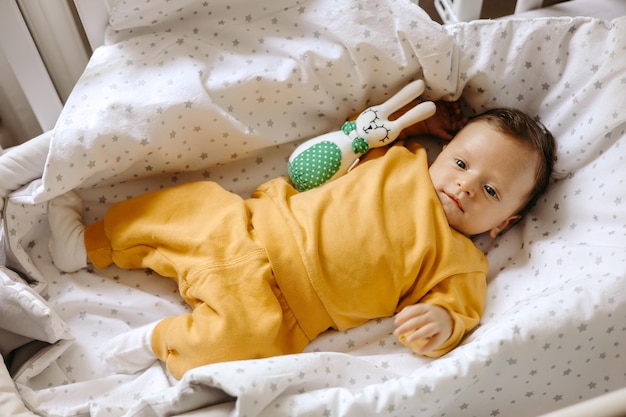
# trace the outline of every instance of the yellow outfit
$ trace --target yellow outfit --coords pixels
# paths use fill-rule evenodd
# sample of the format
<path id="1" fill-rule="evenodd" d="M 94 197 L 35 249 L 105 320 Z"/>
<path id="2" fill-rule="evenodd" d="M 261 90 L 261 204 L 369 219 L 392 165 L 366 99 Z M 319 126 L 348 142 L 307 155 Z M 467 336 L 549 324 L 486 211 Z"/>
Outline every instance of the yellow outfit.
<path id="1" fill-rule="evenodd" d="M 101 268 L 114 263 L 122 268 L 148 268 L 177 282 L 182 296 L 192 309 L 192 313 L 167 318 L 158 323 L 152 335 L 152 347 L 157 357 L 166 362 L 170 372 L 177 378 L 193 367 L 221 361 L 255 358 L 301 352 L 310 341 L 329 328 L 343 330 L 363 324 L 370 319 L 391 316 L 407 305 L 423 302 L 440 305 L 450 312 L 454 322 L 453 334 L 432 356 L 440 356 L 455 347 L 466 333 L 478 324 L 483 308 L 486 291 L 487 260 L 471 240 L 450 228 L 429 177 L 425 150 L 417 145 L 414 150 L 396 144 L 379 157 L 370 158 L 339 179 L 303 193 L 298 193 L 285 178 L 277 178 L 261 185 L 247 201 L 211 182 L 192 183 L 140 196 L 112 206 L 102 222 L 89 226 L 84 234 L 87 253 L 94 266 Z"/>

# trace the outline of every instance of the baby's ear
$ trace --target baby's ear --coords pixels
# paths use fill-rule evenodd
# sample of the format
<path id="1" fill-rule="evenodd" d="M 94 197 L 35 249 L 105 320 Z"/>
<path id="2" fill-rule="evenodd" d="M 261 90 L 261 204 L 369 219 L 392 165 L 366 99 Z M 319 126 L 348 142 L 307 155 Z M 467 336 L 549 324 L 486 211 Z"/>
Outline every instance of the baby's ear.
<path id="1" fill-rule="evenodd" d="M 512 215 L 506 219 L 498 225 L 490 230 L 488 235 L 492 238 L 496 238 L 497 236 L 505 231 L 512 226 L 518 221 L 521 219 L 521 215 Z"/>

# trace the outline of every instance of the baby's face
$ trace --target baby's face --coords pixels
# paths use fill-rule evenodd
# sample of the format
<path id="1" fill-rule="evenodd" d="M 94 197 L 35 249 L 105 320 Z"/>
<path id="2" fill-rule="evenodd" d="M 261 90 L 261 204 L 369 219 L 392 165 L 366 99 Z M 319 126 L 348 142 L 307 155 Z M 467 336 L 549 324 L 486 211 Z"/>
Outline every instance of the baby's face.
<path id="1" fill-rule="evenodd" d="M 478 121 L 465 126 L 444 149 L 430 167 L 430 176 L 449 223 L 456 230 L 466 235 L 471 236 L 489 231 L 491 236 L 494 237 L 519 218 L 518 214 L 535 184 L 535 174 L 540 157 L 529 148 L 497 130 L 485 121 Z"/>

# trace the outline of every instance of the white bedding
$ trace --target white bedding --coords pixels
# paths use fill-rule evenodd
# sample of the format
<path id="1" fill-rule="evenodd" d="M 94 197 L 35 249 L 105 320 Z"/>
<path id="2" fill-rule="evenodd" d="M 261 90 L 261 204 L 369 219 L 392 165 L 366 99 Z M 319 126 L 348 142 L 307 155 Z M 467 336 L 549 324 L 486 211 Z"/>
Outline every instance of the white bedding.
<path id="1" fill-rule="evenodd" d="M 409 0 L 211 1 L 141 1 L 111 1 L 111 18 L 104 46 L 96 50 L 55 126 L 43 177 L 11 196 L 3 216 L 12 265 L 40 283 L 37 288 L 72 334 L 30 361 L 14 378 L 26 404 L 46 416 L 161 416 L 203 410 L 197 415 L 280 416 L 307 415 L 348 416 L 383 415 L 414 416 L 535 415 L 626 386 L 626 327 L 626 186 L 624 131 L 626 127 L 626 18 L 608 21 L 585 18 L 512 19 L 439 26 Z M 346 117 L 386 98 L 415 77 L 426 80 L 428 99 L 465 99 L 468 115 L 495 106 L 517 106 L 543 121 L 557 137 L 559 148 L 559 180 L 525 220 L 498 240 L 479 239 L 490 260 L 488 302 L 482 325 L 457 349 L 437 361 L 413 356 L 392 337 L 392 319 L 376 320 L 345 333 L 327 332 L 301 355 L 211 365 L 190 371 L 181 382 L 172 381 L 159 364 L 138 375 L 114 375 L 101 361 L 101 346 L 114 335 L 185 309 L 172 283 L 146 271 L 107 270 L 61 274 L 51 263 L 47 250 L 46 200 L 76 187 L 86 201 L 86 220 L 99 219 L 111 203 L 150 190 L 192 180 L 212 179 L 245 196 L 264 179 L 286 173 L 286 158 L 300 140 L 338 128 Z"/>

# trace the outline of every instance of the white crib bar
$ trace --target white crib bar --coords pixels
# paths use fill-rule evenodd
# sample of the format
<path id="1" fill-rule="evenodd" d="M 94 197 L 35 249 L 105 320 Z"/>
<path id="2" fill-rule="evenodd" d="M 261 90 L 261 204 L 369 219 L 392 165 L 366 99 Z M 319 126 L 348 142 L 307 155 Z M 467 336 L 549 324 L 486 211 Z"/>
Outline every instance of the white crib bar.
<path id="1" fill-rule="evenodd" d="M 43 131 L 53 128 L 62 108 L 62 103 L 53 84 L 15 1 L 0 1 L 0 47 L 7 59 L 23 92 L 27 99 Z"/>

